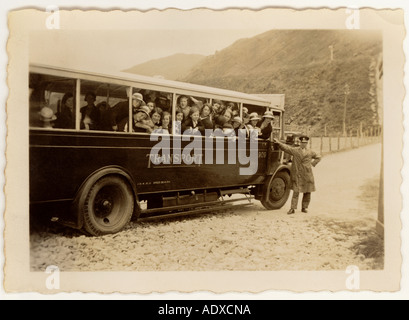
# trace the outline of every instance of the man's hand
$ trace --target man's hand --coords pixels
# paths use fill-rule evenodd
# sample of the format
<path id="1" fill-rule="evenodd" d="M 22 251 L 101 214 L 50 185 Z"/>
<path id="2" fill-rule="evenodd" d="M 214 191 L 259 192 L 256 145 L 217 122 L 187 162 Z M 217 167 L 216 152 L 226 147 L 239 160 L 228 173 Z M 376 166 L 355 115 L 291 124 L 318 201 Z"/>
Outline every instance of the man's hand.
<path id="1" fill-rule="evenodd" d="M 278 139 L 274 138 L 273 139 L 273 143 L 279 143 Z"/>

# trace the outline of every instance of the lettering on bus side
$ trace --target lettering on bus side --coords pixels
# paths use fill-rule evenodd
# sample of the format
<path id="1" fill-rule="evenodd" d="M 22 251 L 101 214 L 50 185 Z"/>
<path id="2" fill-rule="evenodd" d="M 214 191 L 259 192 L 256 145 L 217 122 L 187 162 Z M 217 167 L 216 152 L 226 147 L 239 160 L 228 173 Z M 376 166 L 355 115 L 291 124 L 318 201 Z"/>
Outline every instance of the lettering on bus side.
<path id="1" fill-rule="evenodd" d="M 257 131 L 250 130 L 249 147 L 247 150 L 247 145 L 246 130 L 239 130 L 238 136 L 226 135 L 206 128 L 205 136 L 203 137 L 198 133 L 194 135 L 190 134 L 176 135 L 171 136 L 169 133 L 154 133 L 150 135 L 150 141 L 158 142 L 152 148 L 147 156 L 148 160 L 148 168 L 161 165 L 174 165 L 199 166 L 205 164 L 240 164 L 239 175 L 252 175 L 256 173 L 258 169 L 258 159 L 268 157 L 266 152 L 258 152 L 258 148 Z M 181 146 L 181 141 L 192 141 L 182 149 Z M 227 159 L 225 159 L 225 137 L 227 137 Z"/>

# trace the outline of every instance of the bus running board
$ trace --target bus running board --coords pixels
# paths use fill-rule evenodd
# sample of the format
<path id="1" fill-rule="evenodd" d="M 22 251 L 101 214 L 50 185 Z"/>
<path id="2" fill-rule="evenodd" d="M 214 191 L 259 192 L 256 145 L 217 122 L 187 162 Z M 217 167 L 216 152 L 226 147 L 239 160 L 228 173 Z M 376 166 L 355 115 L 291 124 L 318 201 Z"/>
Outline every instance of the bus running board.
<path id="1" fill-rule="evenodd" d="M 232 189 L 222 190 L 220 192 L 223 197 L 223 195 L 236 194 L 250 194 L 250 190 L 247 188 L 240 188 L 236 189 Z"/>
<path id="2" fill-rule="evenodd" d="M 149 216 L 140 217 L 137 221 L 146 221 L 159 219 L 166 218 L 179 217 L 189 215 L 193 215 L 197 214 L 204 213 L 214 212 L 222 210 L 229 209 L 236 207 L 240 207 L 247 206 L 251 205 L 253 203 L 235 204 L 224 204 L 224 202 L 219 202 L 219 205 L 215 206 L 210 206 L 206 208 L 195 209 L 182 211 L 174 213 L 166 213 Z M 244 199 L 247 200 L 247 198 Z"/>
<path id="3" fill-rule="evenodd" d="M 235 199 L 211 201 L 212 202 L 203 202 L 199 203 L 182 205 L 158 208 L 141 210 L 141 215 L 148 215 L 157 213 L 177 210 L 190 209 L 194 207 L 210 207 L 210 209 L 212 209 L 217 206 L 223 206 L 224 209 L 226 203 L 238 202 L 239 201 L 249 200 L 248 196 L 244 197 L 243 197 Z M 250 203 L 254 196 L 250 196 Z"/>
<path id="4" fill-rule="evenodd" d="M 227 201 L 223 199 L 225 195 L 229 195 L 230 196 L 233 194 L 244 194 L 246 198 L 243 200 L 248 200 L 251 204 L 251 199 L 255 198 L 251 195 L 251 194 L 250 190 L 247 188 L 237 188 L 239 189 L 234 189 L 220 190 L 221 198 L 222 196 L 222 201 Z"/>

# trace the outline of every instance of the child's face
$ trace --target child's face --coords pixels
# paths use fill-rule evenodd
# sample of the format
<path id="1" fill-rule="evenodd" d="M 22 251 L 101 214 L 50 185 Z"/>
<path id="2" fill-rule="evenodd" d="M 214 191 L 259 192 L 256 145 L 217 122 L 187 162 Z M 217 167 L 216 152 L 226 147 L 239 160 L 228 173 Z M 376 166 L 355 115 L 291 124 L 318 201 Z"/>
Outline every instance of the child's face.
<path id="1" fill-rule="evenodd" d="M 66 106 L 70 108 L 71 109 L 72 109 L 74 104 L 74 100 L 73 97 L 71 97 L 67 99 L 65 105 L 66 103 Z"/>
<path id="2" fill-rule="evenodd" d="M 227 113 L 224 114 L 225 119 L 226 117 L 226 119 L 228 123 L 231 119 L 231 114 L 227 112 Z"/>
<path id="3" fill-rule="evenodd" d="M 187 107 L 188 102 L 187 98 L 182 98 L 180 101 L 180 107 L 183 108 Z"/>
<path id="4" fill-rule="evenodd" d="M 205 118 L 206 117 L 210 114 L 210 108 L 207 106 L 205 106 L 202 110 L 202 114 Z"/>
<path id="5" fill-rule="evenodd" d="M 240 123 L 236 121 L 234 121 L 233 124 L 232 124 L 235 129 L 240 127 Z"/>
<path id="6" fill-rule="evenodd" d="M 141 101 L 136 99 L 133 99 L 132 101 L 132 105 L 134 109 L 137 108 L 139 108 L 141 105 Z"/>
<path id="7" fill-rule="evenodd" d="M 162 125 L 164 126 L 168 126 L 170 122 L 170 117 L 167 115 L 163 117 L 162 121 Z"/>
<path id="8" fill-rule="evenodd" d="M 256 126 L 258 122 L 258 120 L 251 120 L 250 122 L 252 126 Z"/>
<path id="9" fill-rule="evenodd" d="M 154 105 L 155 106 L 153 102 L 149 102 L 148 104 L 147 102 L 148 109 L 149 107 L 150 112 L 154 109 Z"/>
<path id="10" fill-rule="evenodd" d="M 152 120 L 155 124 L 156 123 L 160 122 L 161 117 L 160 114 L 156 113 L 155 112 L 152 116 Z"/>
<path id="11" fill-rule="evenodd" d="M 183 120 L 183 116 L 184 116 L 182 112 L 178 113 L 176 115 L 176 120 L 181 122 Z"/>
<path id="12" fill-rule="evenodd" d="M 193 113 L 192 112 L 191 117 L 193 121 L 198 121 L 200 116 L 199 111 L 197 111 Z"/>

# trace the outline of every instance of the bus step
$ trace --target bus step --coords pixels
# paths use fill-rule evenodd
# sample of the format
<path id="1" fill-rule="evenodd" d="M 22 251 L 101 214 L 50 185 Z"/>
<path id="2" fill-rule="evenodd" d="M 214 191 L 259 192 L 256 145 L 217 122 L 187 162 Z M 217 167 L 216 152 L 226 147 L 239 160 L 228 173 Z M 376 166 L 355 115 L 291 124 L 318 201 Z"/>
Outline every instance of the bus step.
<path id="1" fill-rule="evenodd" d="M 206 206 L 207 207 L 211 207 L 211 209 L 215 208 L 217 206 L 221 206 L 226 207 L 226 204 L 229 203 L 237 202 L 247 200 L 250 198 L 246 196 L 246 197 L 237 198 L 233 199 L 225 200 L 220 200 L 208 202 L 199 203 L 183 205 L 175 206 L 164 207 L 160 208 L 146 209 L 141 210 L 141 218 L 146 215 L 156 214 L 162 212 L 170 211 L 187 209 L 188 210 L 192 208 L 193 207 L 202 207 Z M 250 197 L 251 200 L 255 197 Z"/>
<path id="2" fill-rule="evenodd" d="M 250 190 L 247 188 L 237 188 L 239 189 L 235 189 L 221 190 L 220 192 L 223 197 L 223 195 L 236 194 L 250 194 Z"/>
<path id="3" fill-rule="evenodd" d="M 241 207 L 250 205 L 253 203 L 246 203 L 242 204 L 226 204 L 218 206 L 212 206 L 210 207 L 197 209 L 187 210 L 175 213 L 166 213 L 149 216 L 141 217 L 137 220 L 140 221 L 146 221 L 167 218 L 178 217 L 203 213 L 215 212 L 218 211 L 232 208 L 237 207 Z"/>

